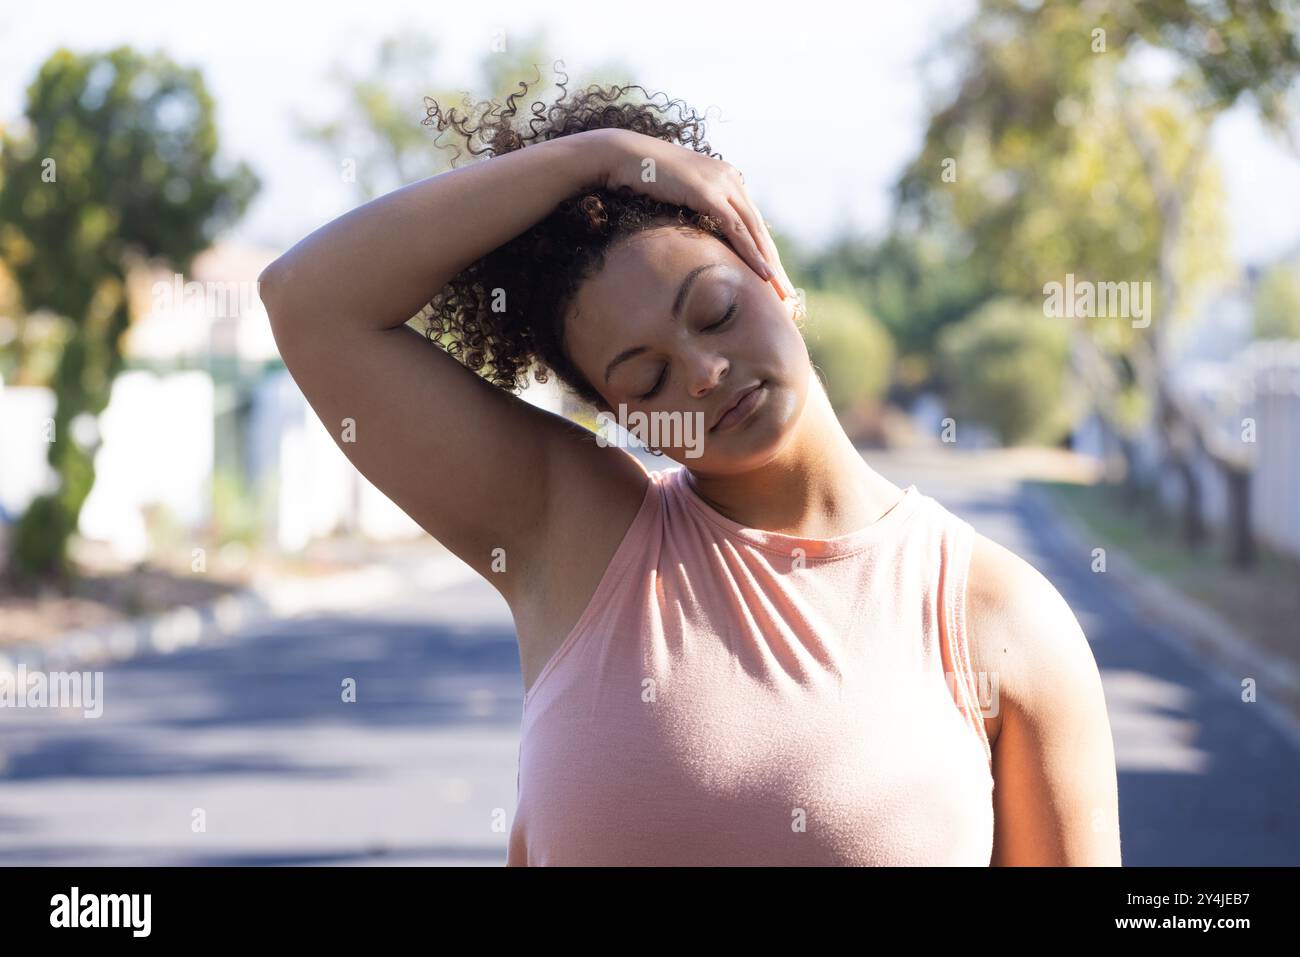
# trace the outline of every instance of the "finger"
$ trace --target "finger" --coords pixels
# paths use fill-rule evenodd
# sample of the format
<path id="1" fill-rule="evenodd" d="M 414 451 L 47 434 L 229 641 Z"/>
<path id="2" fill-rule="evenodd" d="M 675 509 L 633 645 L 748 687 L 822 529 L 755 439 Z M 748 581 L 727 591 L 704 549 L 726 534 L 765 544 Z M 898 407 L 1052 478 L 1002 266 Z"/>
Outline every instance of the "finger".
<path id="1" fill-rule="evenodd" d="M 743 211 L 736 208 L 729 196 L 726 200 L 716 203 L 716 211 L 712 214 L 726 229 L 737 252 L 754 270 L 766 282 L 776 271 L 767 263 L 758 244 L 752 221 L 747 221 Z"/>
<path id="2" fill-rule="evenodd" d="M 787 293 L 792 296 L 796 296 L 796 291 L 781 261 L 778 247 L 771 235 L 769 226 L 758 210 L 757 204 L 752 200 L 743 184 L 742 180 L 741 191 L 749 205 L 753 209 L 755 216 L 762 226 L 760 243 L 765 259 L 779 275 Z"/>
<path id="3" fill-rule="evenodd" d="M 737 219 L 740 225 L 736 229 L 743 237 L 743 242 L 753 247 L 754 253 L 763 267 L 756 270 L 763 279 L 770 282 L 779 278 L 774 267 L 767 260 L 767 251 L 764 247 L 764 238 L 761 223 L 755 211 L 741 198 L 729 196 L 727 202 L 732 213 L 733 219 Z"/>
<path id="4" fill-rule="evenodd" d="M 743 175 L 737 171 L 737 175 L 740 180 L 739 190 L 744 203 L 736 207 L 743 212 L 748 212 L 747 220 L 758 223 L 756 236 L 764 258 L 778 275 L 787 292 L 793 295 L 793 287 L 788 278 L 780 261 L 779 253 L 765 221 L 758 210 L 757 205 L 749 195 L 743 181 Z"/>
<path id="5" fill-rule="evenodd" d="M 762 218 L 747 196 L 728 200 L 746 225 L 747 230 L 773 274 L 771 280 L 782 299 L 794 296 L 795 292 L 780 263 L 779 254 Z"/>

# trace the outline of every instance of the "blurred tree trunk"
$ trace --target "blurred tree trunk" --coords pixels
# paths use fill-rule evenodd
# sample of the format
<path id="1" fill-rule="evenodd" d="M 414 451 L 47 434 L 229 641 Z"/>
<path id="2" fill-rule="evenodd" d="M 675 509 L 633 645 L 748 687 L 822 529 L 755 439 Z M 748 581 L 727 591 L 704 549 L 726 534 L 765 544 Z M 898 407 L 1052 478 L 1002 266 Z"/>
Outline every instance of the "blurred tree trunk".
<path id="1" fill-rule="evenodd" d="M 1197 456 L 1205 455 L 1225 477 L 1231 501 L 1226 518 L 1233 560 L 1239 564 L 1250 564 L 1254 551 L 1248 501 L 1251 470 L 1241 459 L 1227 456 L 1214 434 L 1214 425 L 1176 395 L 1167 364 L 1167 334 L 1181 304 L 1176 255 L 1177 240 L 1182 230 L 1184 214 L 1209 147 L 1209 131 L 1213 120 L 1207 118 L 1192 150 L 1175 179 L 1167 173 L 1153 136 L 1127 107 L 1123 111 L 1125 126 L 1144 165 L 1159 211 L 1158 299 L 1152 319 L 1150 368 L 1155 378 L 1156 420 L 1161 426 L 1164 458 L 1181 483 L 1182 540 L 1191 548 L 1200 548 L 1207 539 L 1202 486 L 1195 464 Z"/>

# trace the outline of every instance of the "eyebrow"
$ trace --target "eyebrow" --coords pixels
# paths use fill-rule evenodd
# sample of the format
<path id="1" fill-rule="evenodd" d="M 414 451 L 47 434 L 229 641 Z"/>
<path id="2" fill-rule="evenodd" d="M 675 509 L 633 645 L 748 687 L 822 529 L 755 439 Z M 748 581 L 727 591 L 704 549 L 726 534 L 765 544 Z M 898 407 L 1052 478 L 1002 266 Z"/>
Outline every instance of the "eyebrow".
<path id="1" fill-rule="evenodd" d="M 697 278 L 704 272 L 713 268 L 719 268 L 724 264 L 716 262 L 699 265 L 691 270 L 683 279 L 673 303 L 671 313 L 674 319 L 679 318 L 687 297 Z M 617 365 L 649 350 L 647 346 L 637 346 L 625 350 L 617 355 L 608 365 L 604 374 L 604 379 L 607 384 L 610 376 Z"/>

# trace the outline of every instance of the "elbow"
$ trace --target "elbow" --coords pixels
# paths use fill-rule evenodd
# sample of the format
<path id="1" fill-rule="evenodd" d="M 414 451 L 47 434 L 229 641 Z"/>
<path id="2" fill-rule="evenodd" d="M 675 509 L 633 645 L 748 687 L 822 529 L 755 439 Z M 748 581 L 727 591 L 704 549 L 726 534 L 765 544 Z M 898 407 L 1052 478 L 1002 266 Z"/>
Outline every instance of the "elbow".
<path id="1" fill-rule="evenodd" d="M 276 310 L 273 305 L 279 295 L 279 291 L 283 283 L 282 277 L 283 267 L 278 259 L 262 270 L 256 281 L 257 294 L 264 306 L 269 318 L 274 318 Z"/>

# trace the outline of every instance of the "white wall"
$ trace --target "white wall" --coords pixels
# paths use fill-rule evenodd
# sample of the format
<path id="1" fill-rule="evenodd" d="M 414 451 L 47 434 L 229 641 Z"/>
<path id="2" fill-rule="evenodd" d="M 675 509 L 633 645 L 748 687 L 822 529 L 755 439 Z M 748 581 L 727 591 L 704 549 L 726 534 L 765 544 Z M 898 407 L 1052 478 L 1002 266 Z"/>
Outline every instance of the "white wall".
<path id="1" fill-rule="evenodd" d="M 79 532 L 87 537 L 108 542 L 119 557 L 132 561 L 144 558 L 148 545 L 142 508 L 150 504 L 164 505 L 185 526 L 200 525 L 210 517 L 210 484 L 213 460 L 213 391 L 210 377 L 197 370 L 161 376 L 136 370 L 121 373 L 114 381 L 108 405 L 97 422 L 100 445 L 95 454 L 95 482 L 79 517 Z M 0 503 L 13 515 L 21 514 L 36 495 L 55 487 L 58 479 L 46 459 L 49 448 L 47 428 L 55 409 L 54 391 L 42 387 L 0 388 Z"/>
<path id="2" fill-rule="evenodd" d="M 6 386 L 0 381 L 0 504 L 8 514 L 16 519 L 36 495 L 56 488 L 57 476 L 47 460 L 49 448 L 47 420 L 52 421 L 55 409 L 54 393 L 47 388 Z"/>
<path id="3" fill-rule="evenodd" d="M 151 504 L 163 505 L 185 527 L 196 527 L 210 520 L 214 430 L 214 393 L 211 378 L 203 371 L 185 371 L 160 376 L 148 371 L 134 370 L 121 373 L 114 381 L 109 405 L 98 421 L 103 444 L 95 455 L 96 480 L 80 515 L 79 531 L 89 538 L 111 542 L 116 554 L 137 561 L 147 556 L 148 544 L 142 507 Z"/>

